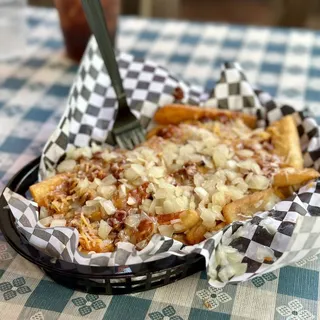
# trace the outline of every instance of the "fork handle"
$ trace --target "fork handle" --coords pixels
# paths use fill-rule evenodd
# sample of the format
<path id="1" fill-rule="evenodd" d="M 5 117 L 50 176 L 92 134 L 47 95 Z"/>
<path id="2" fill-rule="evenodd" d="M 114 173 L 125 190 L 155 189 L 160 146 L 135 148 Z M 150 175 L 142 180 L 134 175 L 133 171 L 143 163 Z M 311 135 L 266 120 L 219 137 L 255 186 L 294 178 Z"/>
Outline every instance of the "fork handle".
<path id="1" fill-rule="evenodd" d="M 91 30 L 95 37 L 103 60 L 109 74 L 113 88 L 114 88 L 119 105 L 119 110 L 121 109 L 128 108 L 126 97 L 118 67 L 108 30 L 106 24 L 102 6 L 101 5 L 100 0 L 82 0 L 82 3 L 87 20 L 90 26 Z"/>

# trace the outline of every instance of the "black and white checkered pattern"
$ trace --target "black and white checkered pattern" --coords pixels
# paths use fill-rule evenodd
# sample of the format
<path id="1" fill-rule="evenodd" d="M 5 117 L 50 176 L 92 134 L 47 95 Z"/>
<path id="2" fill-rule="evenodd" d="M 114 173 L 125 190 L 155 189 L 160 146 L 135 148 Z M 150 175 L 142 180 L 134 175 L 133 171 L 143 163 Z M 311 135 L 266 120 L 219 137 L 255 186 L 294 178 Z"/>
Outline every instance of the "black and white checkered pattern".
<path id="1" fill-rule="evenodd" d="M 205 106 L 214 107 L 218 107 L 222 109 L 228 109 L 232 110 L 239 111 L 256 114 L 258 110 L 262 109 L 262 105 L 254 91 L 252 87 L 248 82 L 244 73 L 241 67 L 238 63 L 225 63 L 222 68 L 221 75 L 220 79 L 212 91 L 210 98 L 205 102 Z"/>
<path id="2" fill-rule="evenodd" d="M 214 263 L 219 246 L 230 246 L 238 250 L 242 255 L 242 263 L 246 263 L 246 272 L 239 276 L 230 276 L 229 282 L 240 282 L 301 259 L 308 255 L 314 255 L 320 251 L 320 181 L 301 188 L 299 193 L 279 203 L 270 211 L 257 214 L 250 221 L 234 223 L 200 244 L 193 246 L 185 246 L 174 240 L 155 235 L 145 249 L 137 251 L 133 245 L 128 243 L 120 243 L 115 253 L 105 253 L 82 255 L 77 250 L 79 232 L 65 227 L 43 229 L 37 223 L 38 214 L 36 208 L 27 200 L 7 189 L 4 194 L 20 229 L 31 244 L 55 257 L 85 265 L 127 265 L 160 259 L 170 255 L 185 255 L 191 252 L 199 253 L 205 257 L 211 284 L 218 286 L 225 284 L 219 277 L 220 264 Z M 170 75 L 168 71 L 149 61 L 139 61 L 126 54 L 118 54 L 118 61 L 129 104 L 144 126 L 149 126 L 154 113 L 158 107 L 174 101 L 173 92 L 177 86 L 182 88 L 185 94 L 183 102 L 234 110 L 241 110 L 258 116 L 260 126 L 264 126 L 288 114 L 294 114 L 298 129 L 306 166 L 319 169 L 320 153 L 320 145 L 319 128 L 313 118 L 309 116 L 307 111 L 297 112 L 294 107 L 275 102 L 267 93 L 252 88 L 238 64 L 227 64 L 223 66 L 221 79 L 209 96 L 200 88 L 192 87 Z M 46 145 L 42 156 L 40 176 L 45 177 L 50 168 L 54 167 L 70 145 L 81 146 L 88 146 L 91 142 L 104 143 L 108 140 L 108 133 L 112 127 L 115 111 L 117 107 L 115 97 L 94 40 L 91 40 L 71 91 L 67 108 L 58 127 Z"/>
<path id="3" fill-rule="evenodd" d="M 67 109 L 56 131 L 46 145 L 42 156 L 40 176 L 44 178 L 48 169 L 56 165 L 69 145 L 80 147 L 88 146 L 93 142 L 100 144 L 113 142 L 110 134 L 118 105 L 116 99 L 114 90 L 111 85 L 111 81 L 105 68 L 96 42 L 93 38 L 88 46 L 69 96 Z M 191 86 L 175 78 L 165 69 L 150 61 L 145 61 L 135 58 L 131 55 L 119 52 L 117 59 L 121 76 L 123 80 L 123 85 L 127 95 L 128 104 L 133 112 L 140 120 L 143 126 L 147 128 L 158 106 L 164 105 L 175 101 L 174 91 L 178 86 L 184 91 L 183 103 L 200 104 L 206 95 L 201 87 Z"/>

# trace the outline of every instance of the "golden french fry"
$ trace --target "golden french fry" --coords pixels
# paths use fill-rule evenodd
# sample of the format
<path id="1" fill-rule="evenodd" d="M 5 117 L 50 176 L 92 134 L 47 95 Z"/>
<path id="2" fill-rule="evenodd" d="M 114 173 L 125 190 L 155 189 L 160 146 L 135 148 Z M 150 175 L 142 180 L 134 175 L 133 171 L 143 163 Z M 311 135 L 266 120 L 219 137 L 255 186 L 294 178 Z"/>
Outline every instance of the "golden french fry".
<path id="1" fill-rule="evenodd" d="M 41 206 L 45 206 L 45 199 L 48 193 L 52 191 L 57 187 L 60 185 L 67 179 L 68 175 L 64 173 L 62 173 L 49 178 L 43 181 L 37 183 L 33 185 L 29 188 L 31 194 L 33 198 L 38 204 L 41 208 Z"/>
<path id="2" fill-rule="evenodd" d="M 284 198 L 286 198 L 292 195 L 294 191 L 292 187 L 290 186 L 286 186 L 288 187 L 279 187 L 278 190 L 282 193 Z"/>
<path id="3" fill-rule="evenodd" d="M 285 187 L 302 184 L 308 181 L 319 177 L 320 175 L 315 169 L 309 168 L 302 169 L 288 168 L 284 168 L 280 170 L 280 172 L 275 175 L 273 181 L 273 185 L 277 187 Z"/>
<path id="4" fill-rule="evenodd" d="M 220 230 L 226 226 L 227 224 L 225 222 L 221 222 L 219 223 L 214 227 L 209 229 L 210 232 L 216 232 Z"/>
<path id="5" fill-rule="evenodd" d="M 186 239 L 188 243 L 188 244 L 193 245 L 199 243 L 205 239 L 204 235 L 208 230 L 203 224 L 201 220 L 200 222 L 199 222 L 186 232 Z"/>
<path id="6" fill-rule="evenodd" d="M 177 233 L 184 232 L 189 229 L 193 227 L 200 219 L 200 217 L 197 211 L 193 210 L 185 210 L 183 211 L 174 213 L 166 214 L 162 214 L 157 217 L 157 220 L 160 225 L 165 224 L 171 224 L 173 225 L 176 234 Z M 179 220 L 177 222 L 172 224 L 173 223 L 171 222 L 175 220 Z"/>
<path id="7" fill-rule="evenodd" d="M 146 137 L 147 140 L 156 135 L 157 135 L 157 134 L 161 128 L 162 130 L 162 128 L 166 126 L 157 126 L 151 129 L 151 130 L 147 132 Z"/>
<path id="8" fill-rule="evenodd" d="M 182 243 L 187 245 L 188 243 L 186 239 L 186 235 L 182 233 L 178 233 L 180 234 L 173 234 L 172 238 L 175 240 L 182 242 Z"/>
<path id="9" fill-rule="evenodd" d="M 277 121 L 273 123 L 267 128 L 267 132 L 271 133 L 271 142 L 275 149 L 275 154 L 279 155 L 284 157 L 285 163 L 292 167 L 299 169 L 303 169 L 303 158 L 300 146 L 300 142 L 298 133 L 295 121 L 293 115 L 288 115 Z"/>
<path id="10" fill-rule="evenodd" d="M 256 128 L 256 120 L 257 120 L 255 116 L 242 113 L 238 112 L 234 112 L 227 110 L 218 109 L 212 108 L 203 108 L 189 105 L 175 104 L 171 104 L 158 109 L 154 117 L 155 122 L 166 125 L 169 124 L 178 124 L 190 120 L 199 120 L 202 118 L 208 118 L 213 120 L 218 119 L 223 116 L 229 119 L 234 119 L 241 118 L 246 125 L 251 128 Z"/>
<path id="11" fill-rule="evenodd" d="M 176 232 L 183 232 L 194 226 L 200 219 L 199 213 L 197 211 L 193 210 L 184 210 L 180 215 L 181 222 L 181 226 L 178 226 L 178 224 L 174 225 L 173 225 Z"/>
<path id="12" fill-rule="evenodd" d="M 224 206 L 223 211 L 222 211 L 227 223 L 231 223 L 234 221 L 245 220 L 250 217 L 256 212 L 265 210 L 267 205 L 271 203 L 276 203 L 281 200 L 282 196 L 274 189 L 271 188 L 266 190 L 248 195 L 238 200 L 236 200 Z"/>

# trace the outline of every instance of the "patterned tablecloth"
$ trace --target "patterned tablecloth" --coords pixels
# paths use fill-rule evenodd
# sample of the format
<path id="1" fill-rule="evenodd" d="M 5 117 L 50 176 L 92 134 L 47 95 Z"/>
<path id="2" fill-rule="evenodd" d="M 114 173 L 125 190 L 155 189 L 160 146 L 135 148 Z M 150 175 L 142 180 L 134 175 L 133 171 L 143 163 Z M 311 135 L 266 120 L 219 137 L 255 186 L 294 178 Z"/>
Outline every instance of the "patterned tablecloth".
<path id="1" fill-rule="evenodd" d="M 209 289 L 204 272 L 159 289 L 137 294 L 121 296 L 102 296 L 86 294 L 65 288 L 48 279 L 38 268 L 15 253 L 0 236 L 0 319 L 12 320 L 17 319 L 47 320 L 60 319 L 149 319 L 153 320 L 204 319 L 232 319 L 236 320 L 255 319 L 261 320 L 269 319 L 307 320 L 320 318 L 319 285 L 320 258 L 315 256 L 240 285 L 229 285 L 222 289 Z M 238 60 L 246 71 L 250 81 L 279 98 L 308 104 L 315 114 L 320 116 L 320 109 L 317 104 L 320 99 L 320 33 L 311 31 L 275 29 L 256 27 L 233 26 L 224 24 L 196 23 L 126 18 L 121 20 L 118 44 L 120 49 L 142 57 L 146 56 L 167 67 L 184 79 L 211 88 L 218 77 L 221 63 L 227 60 Z M 56 14 L 53 10 L 28 9 L 29 25 L 28 44 L 22 59 L 0 62 L 0 191 L 14 173 L 40 153 L 44 143 L 55 127 L 61 115 L 77 66 L 65 57 Z"/>

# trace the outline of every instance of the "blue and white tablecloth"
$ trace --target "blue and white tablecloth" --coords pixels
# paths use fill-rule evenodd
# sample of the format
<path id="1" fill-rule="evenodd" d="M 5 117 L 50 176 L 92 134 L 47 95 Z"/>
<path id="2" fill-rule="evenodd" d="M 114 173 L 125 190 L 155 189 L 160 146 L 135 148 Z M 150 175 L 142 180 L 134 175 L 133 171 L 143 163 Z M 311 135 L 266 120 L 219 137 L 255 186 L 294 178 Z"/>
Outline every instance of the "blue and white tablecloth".
<path id="1" fill-rule="evenodd" d="M 159 289 L 126 296 L 102 296 L 80 293 L 63 287 L 51 281 L 35 266 L 16 254 L 0 235 L 0 319 L 12 320 L 19 319 L 46 320 L 61 319 L 144 319 L 159 320 L 202 319 L 265 320 L 269 319 L 308 320 L 320 318 L 319 285 L 320 258 L 315 256 L 240 285 L 229 285 L 222 289 L 208 288 L 204 272 Z M 221 62 L 237 60 L 242 64 L 250 82 L 280 99 L 308 105 L 320 121 L 320 32 L 256 27 L 233 26 L 225 24 L 197 23 L 131 18 L 123 18 L 120 22 L 118 45 L 119 49 L 141 57 L 147 57 L 166 67 L 185 80 L 212 88 L 219 74 Z M 55 127 L 61 115 L 77 66 L 65 57 L 56 11 L 48 9 L 28 9 L 29 30 L 28 45 L 21 59 L 0 62 L 0 191 L 16 171 L 40 154 L 44 143 Z"/>

